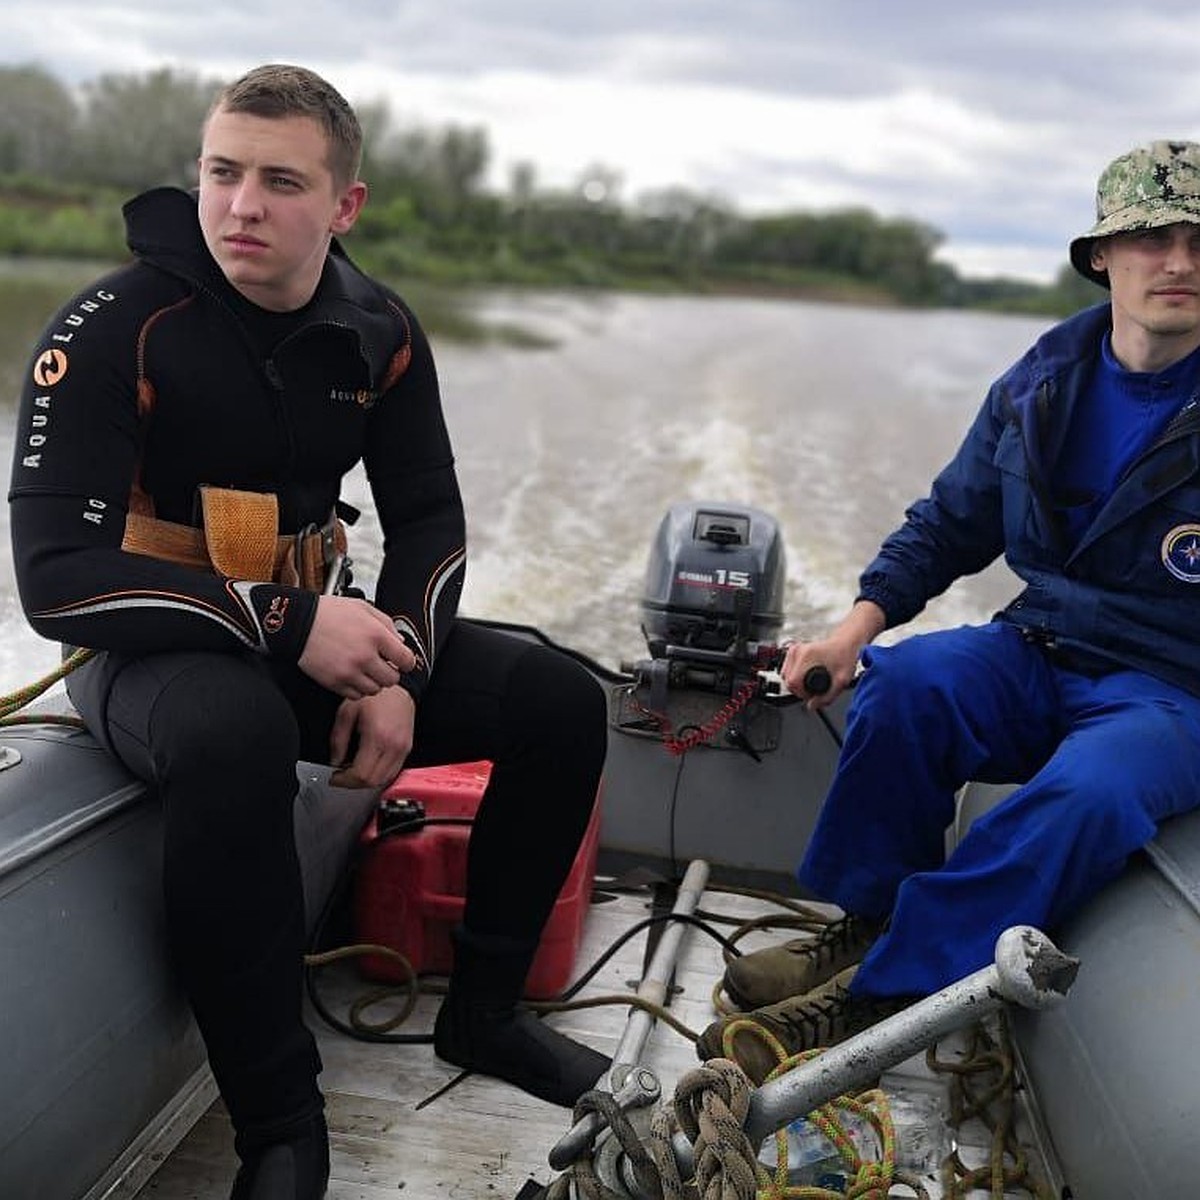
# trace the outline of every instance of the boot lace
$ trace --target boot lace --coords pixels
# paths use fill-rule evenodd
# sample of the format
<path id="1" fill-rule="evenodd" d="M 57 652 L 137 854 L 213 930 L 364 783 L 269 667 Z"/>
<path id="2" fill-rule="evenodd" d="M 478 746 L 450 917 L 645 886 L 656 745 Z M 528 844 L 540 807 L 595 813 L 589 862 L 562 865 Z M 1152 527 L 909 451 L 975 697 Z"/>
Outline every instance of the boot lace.
<path id="1" fill-rule="evenodd" d="M 829 923 L 812 937 L 794 941 L 790 946 L 795 952 L 813 958 L 819 965 L 823 960 L 833 962 L 840 953 L 854 951 L 870 944 L 877 937 L 878 927 L 875 923 L 850 915 Z"/>
<path id="2" fill-rule="evenodd" d="M 913 1001 L 911 997 L 882 997 L 857 995 L 841 984 L 833 984 L 827 992 L 780 1008 L 774 1015 L 784 1028 L 776 1031 L 776 1037 L 794 1053 L 838 1043 L 895 1013 Z"/>

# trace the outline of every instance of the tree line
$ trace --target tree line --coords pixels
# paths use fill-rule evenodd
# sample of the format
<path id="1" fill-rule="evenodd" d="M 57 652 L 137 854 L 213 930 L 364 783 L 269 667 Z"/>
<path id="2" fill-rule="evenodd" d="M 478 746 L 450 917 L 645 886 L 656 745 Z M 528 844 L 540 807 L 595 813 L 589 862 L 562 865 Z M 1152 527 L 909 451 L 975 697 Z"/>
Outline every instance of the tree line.
<path id="1" fill-rule="evenodd" d="M 1049 313 L 1070 311 L 1097 298 L 1098 290 L 1066 266 L 1049 288 L 1014 280 L 966 280 L 935 256 L 944 239 L 939 231 L 917 220 L 881 217 L 864 208 L 745 216 L 723 199 L 676 186 L 622 201 L 620 173 L 600 163 L 585 167 L 570 188 L 542 187 L 533 162 L 518 163 L 501 191 L 486 186 L 491 151 L 485 128 L 397 126 L 385 102 L 358 106 L 366 139 L 363 173 L 373 196 L 347 243 L 362 265 L 390 277 L 455 282 L 763 290 L 920 305 L 985 306 Z M 222 82 L 171 69 L 101 75 L 74 92 L 40 65 L 0 67 L 0 254 L 121 259 L 125 253 L 119 207 L 126 196 L 154 185 L 193 185 L 200 124 Z"/>

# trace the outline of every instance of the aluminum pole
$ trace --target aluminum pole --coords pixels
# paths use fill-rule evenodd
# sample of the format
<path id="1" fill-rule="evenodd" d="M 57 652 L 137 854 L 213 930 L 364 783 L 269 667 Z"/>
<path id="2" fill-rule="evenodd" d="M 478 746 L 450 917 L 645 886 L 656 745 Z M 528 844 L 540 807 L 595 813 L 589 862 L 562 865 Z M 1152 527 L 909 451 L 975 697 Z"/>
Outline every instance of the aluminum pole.
<path id="1" fill-rule="evenodd" d="M 624 1032 L 614 1054 L 612 1065 L 597 1082 L 596 1089 L 610 1091 L 623 1105 L 636 1106 L 655 1102 L 660 1094 L 656 1076 L 638 1064 L 657 1017 L 639 1007 L 631 1008 Z M 674 970 L 682 939 L 689 927 L 685 922 L 671 919 L 667 921 L 636 993 L 637 997 L 661 1007 L 665 1007 L 668 987 Z M 584 1152 L 602 1128 L 600 1116 L 589 1112 L 575 1124 L 550 1151 L 548 1161 L 553 1169 L 563 1171 Z M 698 858 L 689 863 L 679 887 L 670 917 L 691 916 L 699 904 L 709 877 L 709 863 Z"/>

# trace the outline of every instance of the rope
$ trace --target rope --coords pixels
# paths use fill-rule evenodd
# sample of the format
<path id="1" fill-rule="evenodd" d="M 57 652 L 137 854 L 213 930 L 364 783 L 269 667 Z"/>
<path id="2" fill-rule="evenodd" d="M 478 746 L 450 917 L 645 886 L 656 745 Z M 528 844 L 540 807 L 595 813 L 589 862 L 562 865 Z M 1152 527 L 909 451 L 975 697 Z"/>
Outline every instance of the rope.
<path id="1" fill-rule="evenodd" d="M 19 711 L 93 656 L 95 651 L 86 648 L 76 650 L 55 669 L 40 679 L 0 698 L 0 727 L 24 724 L 55 724 L 83 728 L 83 723 L 78 717 L 65 714 L 40 714 L 16 716 Z"/>
<path id="2" fill-rule="evenodd" d="M 748 1078 L 733 1062 L 717 1059 L 687 1074 L 677 1083 L 673 1104 L 674 1120 L 694 1147 L 695 1193 L 704 1200 L 753 1200 L 766 1173 L 758 1162 L 754 1148 L 744 1131 L 752 1087 Z M 679 1191 L 668 1200 L 686 1194 Z M 664 1117 L 663 1129 L 669 1128 Z"/>
<path id="3" fill-rule="evenodd" d="M 992 1200 L 1000 1200 L 1016 1187 L 1039 1200 L 1053 1200 L 1054 1193 L 1036 1173 L 1016 1135 L 1014 1118 L 1017 1083 L 1007 1013 L 999 1012 L 994 1036 L 982 1021 L 973 1026 L 963 1058 L 958 1062 L 937 1059 L 936 1046 L 929 1048 L 925 1060 L 932 1071 L 951 1076 L 949 1123 L 957 1128 L 970 1119 L 979 1119 L 991 1133 L 986 1164 L 970 1169 L 962 1161 L 957 1148 L 942 1162 L 941 1181 L 945 1200 L 961 1200 L 974 1189 L 988 1189 Z"/>
<path id="4" fill-rule="evenodd" d="M 930 1200 L 921 1180 L 896 1168 L 896 1134 L 886 1093 L 879 1090 L 837 1097 L 805 1117 L 833 1147 L 845 1165 L 846 1191 L 788 1183 L 787 1130 L 776 1132 L 776 1167 L 772 1173 L 757 1159 L 742 1130 L 752 1084 L 733 1060 L 715 1059 L 678 1081 L 673 1105 L 663 1104 L 652 1114 L 645 1146 L 607 1092 L 588 1093 L 576 1117 L 595 1111 L 626 1154 L 642 1193 L 657 1200 L 885 1200 L 897 1186 L 907 1188 L 917 1200 Z M 942 1162 L 940 1182 L 945 1200 L 963 1200 L 974 1191 L 987 1190 L 991 1200 L 1003 1200 L 1015 1187 L 1040 1200 L 1055 1200 L 1052 1192 L 1036 1175 L 1014 1132 L 1015 1066 L 1004 1013 L 994 1038 L 982 1024 L 974 1027 L 965 1055 L 954 1061 L 938 1060 L 935 1045 L 925 1055 L 930 1070 L 951 1076 L 949 1124 L 955 1127 L 978 1118 L 992 1134 L 985 1165 L 968 1168 L 956 1149 Z M 350 1006 L 350 1026 L 321 1015 L 342 1032 L 372 1040 L 424 1040 L 428 1037 L 387 1035 L 412 1013 L 419 992 L 437 990 L 418 980 L 407 961 L 390 947 L 365 944 L 306 956 L 306 965 L 315 968 L 357 954 L 386 954 L 405 965 L 405 982 L 365 994 Z M 772 901 L 788 911 L 741 921 L 722 943 L 727 964 L 738 955 L 735 943 L 754 930 L 781 928 L 818 932 L 834 918 L 800 901 L 776 893 L 715 883 L 710 889 Z M 568 998 L 590 977 L 586 975 L 558 1001 L 524 1001 L 524 1007 L 543 1013 L 619 1004 L 644 1010 L 694 1043 L 699 1036 L 661 1006 L 632 994 L 602 995 L 576 1001 Z M 570 1200 L 572 1183 L 580 1200 L 627 1200 L 627 1192 L 613 1192 L 597 1175 L 589 1153 L 551 1183 L 546 1200 Z M 822 1051 L 792 1055 L 757 1021 L 731 1022 L 724 1030 L 723 1054 L 731 1055 L 733 1036 L 747 1031 L 765 1042 L 779 1061 L 769 1080 Z M 682 1180 L 671 1142 L 679 1128 L 694 1146 L 695 1178 Z M 408 994 L 401 1012 L 386 1022 L 369 1022 L 361 1015 L 368 1007 L 402 991 Z M 848 1118 L 871 1127 L 880 1148 L 879 1160 L 864 1159 L 846 1124 Z M 722 1012 L 717 983 L 713 1006 Z M 710 916 L 712 920 L 734 924 L 733 918 Z"/>
<path id="5" fill-rule="evenodd" d="M 543 1001 L 523 1000 L 522 1006 L 535 1012 L 546 1013 L 567 1012 L 596 1007 L 619 1005 L 639 1009 L 653 1016 L 693 1043 L 698 1042 L 700 1035 L 677 1018 L 669 1009 L 636 994 L 605 994 L 572 1001 L 556 1000 Z"/>
<path id="6" fill-rule="evenodd" d="M 806 1118 L 836 1150 L 846 1168 L 847 1184 L 846 1192 L 835 1192 L 822 1187 L 796 1186 L 788 1183 L 788 1151 L 786 1129 L 775 1133 L 777 1165 L 771 1185 L 763 1195 L 771 1200 L 784 1197 L 800 1197 L 817 1200 L 845 1197 L 851 1200 L 886 1200 L 894 1182 L 906 1184 L 918 1197 L 927 1195 L 918 1180 L 898 1171 L 896 1167 L 896 1134 L 886 1093 L 876 1088 L 857 1096 L 841 1095 L 812 1111 Z M 732 1022 L 723 1030 L 722 1051 L 731 1058 L 737 1033 L 749 1033 L 763 1041 L 777 1058 L 777 1065 L 767 1076 L 765 1082 L 776 1079 L 801 1063 L 819 1057 L 823 1050 L 819 1048 L 791 1055 L 771 1032 L 752 1019 Z M 879 1159 L 864 1159 L 841 1118 L 843 1112 L 872 1127 L 880 1152 Z"/>
<path id="7" fill-rule="evenodd" d="M 594 1111 L 622 1146 L 643 1194 L 658 1200 L 886 1200 L 895 1187 L 907 1187 L 918 1200 L 930 1200 L 919 1179 L 896 1168 L 896 1134 L 887 1095 L 879 1089 L 837 1097 L 805 1117 L 833 1147 L 845 1165 L 846 1191 L 788 1183 L 787 1130 L 776 1132 L 776 1167 L 772 1173 L 758 1160 L 743 1131 L 752 1085 L 735 1061 L 716 1058 L 678 1081 L 673 1105 L 662 1104 L 652 1115 L 645 1146 L 609 1093 L 593 1092 L 582 1097 L 575 1119 Z M 935 1045 L 926 1054 L 929 1069 L 951 1076 L 951 1126 L 978 1117 L 992 1133 L 988 1161 L 983 1167 L 967 1168 L 956 1150 L 943 1161 L 940 1180 L 945 1200 L 963 1200 L 976 1189 L 989 1189 L 990 1200 L 1003 1200 L 1012 1188 L 1023 1189 L 1038 1200 L 1055 1200 L 1045 1184 L 1037 1178 L 1013 1130 L 1015 1068 L 1004 1014 L 995 1040 L 982 1025 L 975 1027 L 967 1053 L 959 1062 L 937 1060 Z M 411 1015 L 419 992 L 436 990 L 421 983 L 403 956 L 387 946 L 358 945 L 306 956 L 306 965 L 315 968 L 358 954 L 383 954 L 404 964 L 405 982 L 368 993 L 351 1004 L 349 1026 L 321 1013 L 336 1029 L 372 1040 L 429 1040 L 417 1034 L 407 1039 L 387 1034 Z M 772 901 L 786 911 L 739 922 L 723 915 L 705 914 L 712 921 L 736 925 L 731 936 L 721 940 L 726 964 L 738 956 L 737 941 L 755 930 L 791 928 L 816 933 L 836 918 L 801 901 L 773 892 L 714 883 L 711 890 Z M 603 995 L 576 1001 L 569 998 L 595 972 L 589 972 L 558 1001 L 524 1001 L 525 1008 L 544 1013 L 613 1005 L 643 1009 L 694 1043 L 699 1036 L 663 1007 L 633 994 Z M 627 1192 L 614 1192 L 599 1178 L 588 1153 L 550 1184 L 546 1200 L 570 1200 L 572 1183 L 580 1200 L 627 1200 Z M 731 1055 L 733 1036 L 745 1031 L 765 1041 L 780 1062 L 767 1078 L 773 1079 L 821 1050 L 793 1056 L 761 1024 L 748 1020 L 730 1023 L 724 1031 L 723 1053 Z M 845 1116 L 872 1127 L 881 1158 L 864 1160 L 844 1121 Z M 361 1015 L 367 1008 L 402 991 L 408 992 L 402 1012 L 384 1022 L 369 1022 Z M 694 1147 L 695 1178 L 681 1179 L 671 1139 L 681 1129 Z M 29 689 L 30 699 L 79 664 L 69 661 L 37 690 Z M 722 1012 L 719 981 L 714 991 L 714 1008 Z"/>
<path id="8" fill-rule="evenodd" d="M 415 1008 L 421 991 L 417 975 L 408 959 L 401 953 L 390 947 L 378 944 L 361 943 L 303 955 L 304 967 L 315 969 L 349 958 L 368 954 L 388 957 L 403 967 L 404 975 L 402 982 L 368 991 L 352 1002 L 349 1008 L 349 1027 L 333 1022 L 334 1027 L 354 1035 L 364 1035 L 372 1041 L 390 1032 L 406 1021 Z M 405 993 L 405 1001 L 398 1013 L 387 1019 L 376 1022 L 367 1021 L 362 1015 L 365 1009 L 401 993 Z M 322 1010 L 321 1014 L 329 1021 L 329 1015 Z"/>
<path id="9" fill-rule="evenodd" d="M 666 1200 L 658 1166 L 652 1151 L 643 1146 L 626 1113 L 607 1092 L 595 1090 L 582 1095 L 573 1109 L 573 1120 L 577 1122 L 592 1112 L 596 1113 L 613 1134 L 628 1157 L 640 1190 L 645 1192 L 654 1200 Z M 625 1193 L 612 1191 L 597 1175 L 591 1157 L 584 1156 L 572 1164 L 571 1168 L 552 1182 L 546 1193 L 547 1200 L 569 1200 L 572 1182 L 577 1194 L 585 1200 L 627 1200 Z"/>
<path id="10" fill-rule="evenodd" d="M 591 1111 L 599 1114 L 628 1157 L 641 1194 L 656 1200 L 886 1200 L 895 1185 L 907 1186 L 919 1200 L 930 1200 L 920 1181 L 895 1169 L 896 1137 L 885 1094 L 876 1089 L 857 1096 L 841 1096 L 818 1108 L 807 1118 L 835 1148 L 846 1165 L 848 1180 L 846 1191 L 790 1183 L 786 1129 L 776 1133 L 777 1166 L 772 1174 L 760 1161 L 744 1130 L 754 1086 L 739 1066 L 730 1059 L 713 1059 L 679 1079 L 672 1103 L 660 1105 L 652 1115 L 646 1145 L 638 1141 L 627 1116 L 606 1093 L 588 1093 L 575 1109 L 575 1121 Z M 572 1183 L 582 1200 L 624 1200 L 598 1178 L 591 1157 L 583 1156 L 549 1186 L 547 1200 L 568 1200 Z M 845 1113 L 872 1127 L 882 1152 L 878 1160 L 864 1158 L 841 1118 Z M 677 1130 L 693 1145 L 694 1177 L 688 1181 L 681 1176 L 672 1142 Z M 771 1079 L 821 1050 L 782 1060 Z"/>
<path id="11" fill-rule="evenodd" d="M 788 1183 L 787 1130 L 776 1132 L 776 1167 L 772 1173 L 758 1160 L 743 1131 L 752 1084 L 734 1061 L 716 1058 L 678 1081 L 673 1105 L 663 1104 L 652 1114 L 645 1146 L 608 1092 L 594 1092 L 582 1097 L 575 1118 L 594 1111 L 625 1151 L 642 1193 L 656 1200 L 885 1200 L 897 1186 L 907 1188 L 917 1200 L 930 1200 L 921 1180 L 896 1168 L 896 1134 L 887 1095 L 879 1089 L 837 1097 L 806 1117 L 843 1159 L 846 1191 Z M 996 1037 L 977 1024 L 964 1055 L 954 1061 L 938 1060 L 935 1045 L 925 1055 L 929 1069 L 951 1077 L 949 1124 L 955 1127 L 978 1118 L 992 1133 L 986 1165 L 966 1167 L 956 1149 L 942 1162 L 940 1182 L 945 1200 L 963 1200 L 974 1191 L 987 1189 L 992 1200 L 1003 1200 L 1015 1187 L 1040 1200 L 1054 1200 L 1053 1194 L 1036 1175 L 1016 1136 L 1014 1125 L 1016 1076 L 1006 1017 L 1001 1012 Z M 371 1040 L 429 1040 L 416 1034 L 407 1039 L 387 1033 L 409 1017 L 420 992 L 438 990 L 419 980 L 403 956 L 387 946 L 357 945 L 305 956 L 312 969 L 358 954 L 385 954 L 405 965 L 405 982 L 362 995 L 350 1008 L 350 1026 L 324 1016 L 336 1029 Z M 799 901 L 774 893 L 728 885 L 713 885 L 712 890 L 749 895 L 777 903 L 788 911 L 741 922 L 723 943 L 727 963 L 738 954 L 735 943 L 752 930 L 789 927 L 816 933 L 834 918 Z M 574 986 L 559 1001 L 524 1001 L 524 1007 L 543 1013 L 619 1004 L 644 1010 L 694 1043 L 699 1036 L 661 1006 L 632 994 L 604 995 L 573 1001 Z M 614 1192 L 598 1177 L 589 1153 L 574 1163 L 550 1185 L 546 1200 L 570 1200 L 572 1183 L 580 1200 L 627 1200 L 627 1192 Z M 723 1053 L 730 1056 L 734 1036 L 745 1031 L 765 1042 L 779 1061 L 768 1080 L 821 1053 L 820 1049 L 789 1057 L 786 1048 L 756 1021 L 731 1022 L 724 1031 Z M 368 1007 L 402 991 L 408 994 L 402 1011 L 386 1022 L 369 1022 L 361 1015 Z M 694 1146 L 695 1178 L 682 1180 L 671 1141 L 679 1129 Z M 865 1159 L 847 1128 L 847 1119 L 870 1126 L 878 1143 L 880 1159 Z"/>

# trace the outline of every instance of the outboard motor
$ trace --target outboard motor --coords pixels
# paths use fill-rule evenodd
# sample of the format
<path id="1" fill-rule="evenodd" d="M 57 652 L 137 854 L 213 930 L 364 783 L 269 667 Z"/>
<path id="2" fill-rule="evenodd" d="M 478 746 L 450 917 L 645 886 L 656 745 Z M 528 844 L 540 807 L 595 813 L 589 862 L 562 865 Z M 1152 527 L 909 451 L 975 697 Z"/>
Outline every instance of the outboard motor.
<path id="1" fill-rule="evenodd" d="M 652 660 L 633 665 L 633 672 L 644 682 L 657 681 L 655 689 L 685 687 L 729 694 L 735 683 L 770 665 L 777 651 L 776 641 L 783 623 L 783 604 L 786 575 L 785 556 L 777 521 L 765 512 L 742 505 L 691 502 L 672 505 L 661 521 L 651 550 L 640 607 L 643 632 Z"/>

